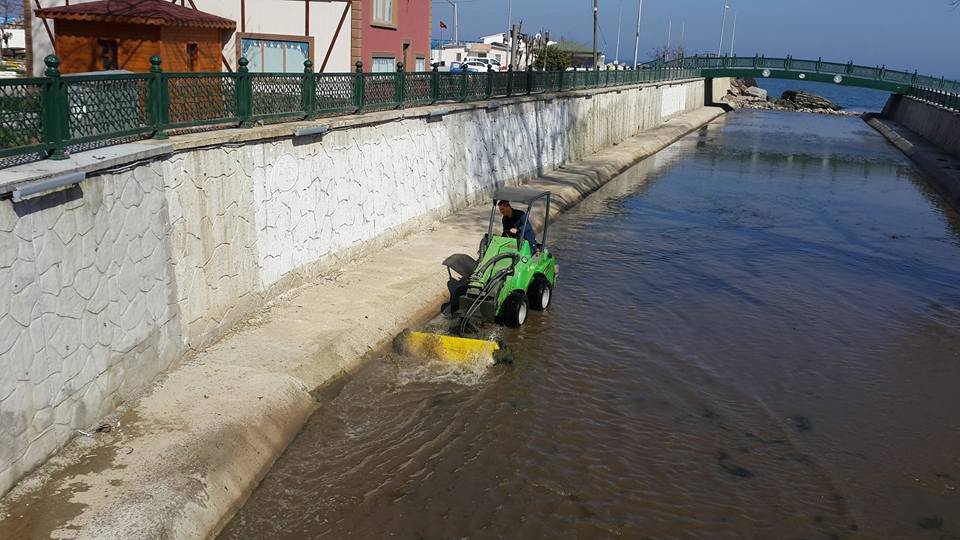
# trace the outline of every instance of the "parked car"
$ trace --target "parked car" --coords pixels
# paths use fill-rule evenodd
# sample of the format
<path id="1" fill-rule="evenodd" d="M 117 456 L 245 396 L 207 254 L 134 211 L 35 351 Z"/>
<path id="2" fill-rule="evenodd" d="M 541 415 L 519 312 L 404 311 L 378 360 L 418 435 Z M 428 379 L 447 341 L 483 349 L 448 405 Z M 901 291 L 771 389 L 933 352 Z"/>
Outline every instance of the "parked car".
<path id="1" fill-rule="evenodd" d="M 486 63 L 474 60 L 471 60 L 459 63 L 452 63 L 450 69 L 450 73 L 462 73 L 463 71 L 479 73 L 480 72 L 486 72 L 488 68 Z"/>
<path id="2" fill-rule="evenodd" d="M 469 57 L 464 60 L 464 63 L 473 64 L 479 63 L 483 67 L 482 71 L 487 71 L 488 67 L 491 65 L 494 71 L 504 71 L 508 69 L 504 66 L 501 66 L 500 61 L 493 57 Z"/>

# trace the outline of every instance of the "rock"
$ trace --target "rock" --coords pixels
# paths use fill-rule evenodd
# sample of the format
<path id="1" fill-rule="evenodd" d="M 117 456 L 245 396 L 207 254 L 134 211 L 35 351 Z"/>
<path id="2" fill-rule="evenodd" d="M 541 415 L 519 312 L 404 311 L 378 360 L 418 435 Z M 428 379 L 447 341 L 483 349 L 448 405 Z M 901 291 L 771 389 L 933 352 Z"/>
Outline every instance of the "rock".
<path id="1" fill-rule="evenodd" d="M 746 90 L 750 87 L 744 79 L 736 78 L 731 80 L 731 86 L 728 92 L 730 95 L 737 96 L 741 96 L 746 95 Z"/>
<path id="2" fill-rule="evenodd" d="M 777 104 L 785 108 L 795 110 L 823 110 L 838 111 L 842 108 L 829 100 L 820 96 L 799 91 L 788 90 L 784 92 Z"/>
<path id="3" fill-rule="evenodd" d="M 759 99 L 765 101 L 767 100 L 768 96 L 768 92 L 765 90 L 755 86 L 751 86 L 745 89 L 745 94 Z"/>
<path id="4" fill-rule="evenodd" d="M 926 516 L 917 519 L 916 524 L 920 527 L 924 529 L 931 530 L 939 530 L 943 527 L 944 519 L 938 516 Z"/>

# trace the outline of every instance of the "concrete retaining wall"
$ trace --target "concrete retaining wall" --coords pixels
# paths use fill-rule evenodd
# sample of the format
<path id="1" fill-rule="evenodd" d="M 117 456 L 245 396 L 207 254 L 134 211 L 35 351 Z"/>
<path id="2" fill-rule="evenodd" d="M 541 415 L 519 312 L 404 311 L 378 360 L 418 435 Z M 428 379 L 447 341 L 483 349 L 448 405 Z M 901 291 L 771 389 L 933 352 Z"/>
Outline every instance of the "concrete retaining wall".
<path id="1" fill-rule="evenodd" d="M 898 94 L 892 94 L 888 100 L 882 112 L 883 116 L 893 120 L 919 135 L 944 151 L 960 159 L 960 114 Z"/>
<path id="2" fill-rule="evenodd" d="M 524 180 L 567 161 L 579 159 L 704 104 L 704 82 L 699 80 L 675 84 L 577 93 L 553 99 L 540 97 L 501 102 L 499 109 L 489 110 L 485 103 L 452 106 L 442 121 L 427 121 L 426 110 L 394 111 L 329 120 L 332 131 L 323 138 L 292 138 L 290 124 L 173 138 L 173 153 L 91 174 L 79 187 L 22 203 L 0 200 L 0 456 L 0 494 L 62 446 L 79 429 L 85 429 L 146 386 L 178 360 L 209 343 L 270 298 L 319 275 L 334 264 L 382 246 L 488 194 L 495 186 Z"/>

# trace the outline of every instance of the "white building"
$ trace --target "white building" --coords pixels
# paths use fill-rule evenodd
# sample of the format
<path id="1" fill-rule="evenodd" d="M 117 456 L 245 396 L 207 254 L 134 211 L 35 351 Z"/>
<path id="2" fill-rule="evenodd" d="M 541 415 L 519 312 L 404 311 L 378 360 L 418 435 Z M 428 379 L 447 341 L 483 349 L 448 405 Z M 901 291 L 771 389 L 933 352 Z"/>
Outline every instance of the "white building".
<path id="1" fill-rule="evenodd" d="M 462 43 L 458 45 L 449 44 L 443 45 L 438 49 L 431 51 L 433 62 L 440 62 L 443 67 L 449 67 L 452 63 L 465 61 L 468 58 L 491 58 L 497 60 L 501 66 L 508 66 L 509 49 L 504 44 L 472 43 Z"/>
<path id="2" fill-rule="evenodd" d="M 480 37 L 479 42 L 443 45 L 438 49 L 431 50 L 432 62 L 440 62 L 444 67 L 448 67 L 451 63 L 464 61 L 468 58 L 495 58 L 501 66 L 507 67 L 510 63 L 510 38 L 503 32 Z M 533 60 L 527 53 L 527 44 L 522 40 L 517 43 L 517 57 L 515 62 L 515 69 L 522 70 Z M 553 41 L 549 41 L 548 45 L 557 44 Z"/>
<path id="3" fill-rule="evenodd" d="M 334 72 L 352 72 L 351 52 L 352 26 L 351 0 L 191 0 L 184 5 L 215 15 L 236 21 L 236 30 L 223 40 L 222 57 L 225 70 L 235 71 L 242 49 L 253 47 L 278 47 L 283 49 L 304 50 L 313 62 L 315 71 Z M 28 66 L 34 76 L 42 76 L 44 69 L 43 57 L 54 53 L 54 22 L 36 18 L 34 9 L 67 5 L 68 0 L 30 0 L 24 25 L 30 32 L 30 50 L 28 54 Z M 125 2 L 143 2 L 155 0 L 112 0 L 120 10 Z M 100 0 L 69 0 L 70 6 Z"/>
<path id="4" fill-rule="evenodd" d="M 26 48 L 25 39 L 25 30 L 22 28 L 7 28 L 2 31 L 10 37 L 3 45 L 3 49 L 18 50 L 22 50 Z"/>

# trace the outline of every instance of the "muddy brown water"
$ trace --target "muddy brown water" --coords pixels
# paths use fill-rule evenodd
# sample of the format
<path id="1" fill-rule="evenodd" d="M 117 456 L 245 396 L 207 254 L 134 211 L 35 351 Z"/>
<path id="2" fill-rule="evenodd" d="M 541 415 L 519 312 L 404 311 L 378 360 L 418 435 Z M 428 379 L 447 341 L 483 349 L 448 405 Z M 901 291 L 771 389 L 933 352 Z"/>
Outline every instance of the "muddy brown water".
<path id="1" fill-rule="evenodd" d="M 558 220 L 551 236 L 562 269 L 552 307 L 517 331 L 498 331 L 516 353 L 514 365 L 459 371 L 413 358 L 389 356 L 371 362 L 330 395 L 220 538 L 774 538 L 959 538 L 960 528 L 960 217 L 927 189 L 912 164 L 858 119 L 756 111 L 733 113 L 636 166 Z"/>

